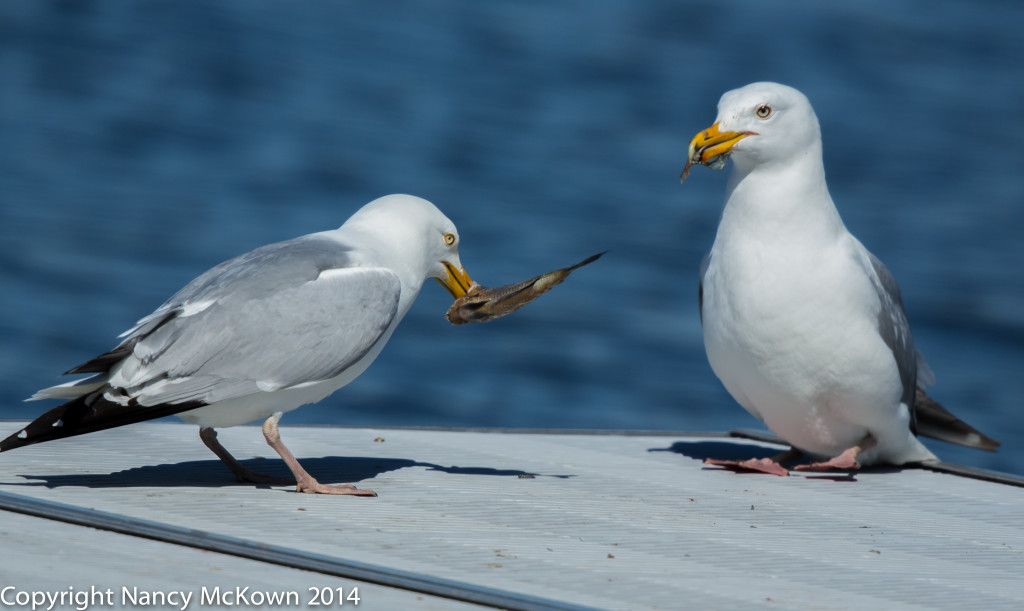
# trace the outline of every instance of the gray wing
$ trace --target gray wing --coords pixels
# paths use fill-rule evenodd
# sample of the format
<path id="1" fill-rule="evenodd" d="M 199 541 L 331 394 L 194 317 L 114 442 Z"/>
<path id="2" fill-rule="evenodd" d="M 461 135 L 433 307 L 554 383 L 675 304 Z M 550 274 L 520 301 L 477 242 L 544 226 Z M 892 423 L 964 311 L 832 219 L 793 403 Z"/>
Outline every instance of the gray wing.
<path id="1" fill-rule="evenodd" d="M 899 288 L 893 276 L 879 259 L 864 249 L 875 273 L 872 277 L 882 306 L 878 318 L 879 333 L 886 344 L 892 351 L 897 364 L 903 388 L 901 400 L 910 410 L 912 432 L 948 442 L 993 452 L 1001 444 L 955 416 L 926 394 L 920 387 L 934 383 L 934 376 L 921 355 L 914 347 Z"/>
<path id="2" fill-rule="evenodd" d="M 710 263 L 711 253 L 709 252 L 704 255 L 701 263 L 699 277 L 698 298 L 699 314 L 701 322 L 703 322 L 703 288 L 704 278 Z"/>
<path id="3" fill-rule="evenodd" d="M 121 346 L 71 372 L 110 371 L 109 384 L 123 389 L 141 405 L 200 401 L 206 404 L 256 393 L 332 379 L 366 354 L 383 335 L 395 317 L 402 286 L 396 274 L 388 269 L 353 267 L 350 249 L 335 241 L 315 235 L 266 246 L 228 261 L 198 277 L 130 331 Z"/>
<path id="4" fill-rule="evenodd" d="M 878 331 L 884 342 L 891 350 L 896 361 L 903 389 L 901 400 L 911 410 L 911 429 L 916 432 L 916 416 L 914 408 L 917 383 L 918 354 L 914 347 L 907 317 L 898 284 L 891 273 L 880 260 L 864 248 L 874 272 L 872 279 L 881 304 L 881 308 L 878 315 Z"/>

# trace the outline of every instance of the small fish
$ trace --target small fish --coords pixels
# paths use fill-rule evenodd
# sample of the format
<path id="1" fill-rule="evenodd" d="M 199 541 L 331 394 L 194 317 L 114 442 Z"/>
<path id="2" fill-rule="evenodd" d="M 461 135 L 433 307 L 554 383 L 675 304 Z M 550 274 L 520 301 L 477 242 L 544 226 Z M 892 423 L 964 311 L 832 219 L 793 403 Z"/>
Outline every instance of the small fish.
<path id="1" fill-rule="evenodd" d="M 456 300 L 445 315 L 446 319 L 453 325 L 468 323 L 487 322 L 506 315 L 523 307 L 565 280 L 571 272 L 598 259 L 606 253 L 602 252 L 592 256 L 570 267 L 564 268 L 538 276 L 524 282 L 493 288 L 488 288 L 474 284 L 466 295 Z"/>
<path id="2" fill-rule="evenodd" d="M 753 132 L 720 132 L 717 122 L 712 127 L 705 130 L 692 139 L 689 145 L 687 160 L 680 176 L 681 183 L 689 176 L 691 165 L 703 165 L 715 170 L 720 170 L 724 168 L 731 153 L 727 148 L 721 153 L 705 159 L 705 155 L 712 149 L 720 150 L 719 146 L 735 139 L 757 134 Z"/>
<path id="3" fill-rule="evenodd" d="M 705 162 L 701 160 L 702 149 L 692 153 L 685 164 L 680 177 L 680 182 L 683 182 L 689 176 L 690 168 L 694 165 L 703 165 L 715 170 L 719 170 L 723 169 L 730 156 L 729 152 L 724 153 L 714 157 Z"/>

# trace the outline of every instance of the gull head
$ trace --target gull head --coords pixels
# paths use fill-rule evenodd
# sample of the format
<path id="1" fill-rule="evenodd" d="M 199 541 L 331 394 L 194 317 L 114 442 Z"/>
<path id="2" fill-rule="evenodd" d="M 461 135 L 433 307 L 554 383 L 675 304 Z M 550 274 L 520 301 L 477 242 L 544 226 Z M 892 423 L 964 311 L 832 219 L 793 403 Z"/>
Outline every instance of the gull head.
<path id="1" fill-rule="evenodd" d="M 714 124 L 698 133 L 690 142 L 687 160 L 680 180 L 687 178 L 691 165 L 705 165 L 717 170 L 722 168 L 730 157 L 740 169 L 749 170 L 762 163 L 785 162 L 808 153 L 815 146 L 820 147 L 820 127 L 810 103 L 802 93 L 790 87 L 776 83 L 759 82 L 725 93 L 718 103 L 718 116 Z"/>
<path id="2" fill-rule="evenodd" d="M 371 241 L 375 260 L 367 263 L 373 265 L 381 265 L 391 268 L 403 279 L 403 289 L 413 286 L 418 290 L 424 280 L 431 277 L 436 279 L 457 299 L 466 295 L 473 283 L 460 261 L 459 250 L 460 238 L 455 225 L 432 202 L 410 195 L 396 194 L 379 198 L 365 205 L 342 226 L 342 231 L 357 236 L 359 241 Z"/>

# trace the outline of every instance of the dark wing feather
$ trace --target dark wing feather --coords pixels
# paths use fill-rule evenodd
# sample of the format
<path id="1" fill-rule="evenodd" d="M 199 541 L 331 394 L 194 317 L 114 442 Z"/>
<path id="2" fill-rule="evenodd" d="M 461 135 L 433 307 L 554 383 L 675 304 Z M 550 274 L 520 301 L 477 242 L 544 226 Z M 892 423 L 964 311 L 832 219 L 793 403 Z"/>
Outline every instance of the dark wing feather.
<path id="1" fill-rule="evenodd" d="M 1002 444 L 987 436 L 955 416 L 926 394 L 922 389 L 918 388 L 916 392 L 916 407 L 918 434 L 958 445 L 989 451 L 994 451 Z"/>
<path id="2" fill-rule="evenodd" d="M 37 418 L 23 429 L 0 442 L 0 452 L 47 441 L 89 433 L 175 414 L 204 406 L 202 402 L 193 402 L 147 406 L 142 406 L 131 402 L 124 404 L 110 401 L 103 396 L 103 391 L 110 388 L 106 387 L 57 406 Z"/>

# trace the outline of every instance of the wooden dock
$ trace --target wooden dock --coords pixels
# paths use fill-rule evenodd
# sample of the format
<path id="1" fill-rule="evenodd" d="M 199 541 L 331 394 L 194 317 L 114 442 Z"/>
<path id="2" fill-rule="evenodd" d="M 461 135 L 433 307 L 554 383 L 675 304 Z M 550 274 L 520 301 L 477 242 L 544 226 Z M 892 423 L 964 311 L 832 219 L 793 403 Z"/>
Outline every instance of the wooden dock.
<path id="1" fill-rule="evenodd" d="M 281 435 L 310 472 L 324 482 L 349 482 L 378 491 L 377 499 L 299 495 L 289 488 L 239 484 L 200 441 L 196 427 L 173 423 L 147 423 L 0 453 L 0 588 L 3 609 L 31 609 L 30 596 L 63 597 L 53 609 L 76 609 L 87 595 L 87 609 L 312 608 L 407 610 L 520 609 L 524 610 L 831 609 L 1024 609 L 1024 482 L 1011 476 L 971 472 L 967 475 L 915 468 L 779 477 L 734 473 L 702 465 L 702 458 L 771 455 L 779 447 L 763 441 L 710 434 L 527 432 L 286 426 Z M 221 442 L 256 471 L 286 475 L 285 467 L 266 446 L 258 428 L 247 426 L 220 431 Z M 2 422 L 3 435 L 25 423 Z"/>

